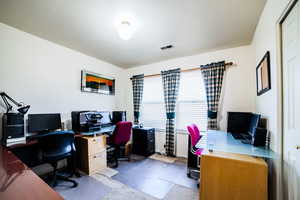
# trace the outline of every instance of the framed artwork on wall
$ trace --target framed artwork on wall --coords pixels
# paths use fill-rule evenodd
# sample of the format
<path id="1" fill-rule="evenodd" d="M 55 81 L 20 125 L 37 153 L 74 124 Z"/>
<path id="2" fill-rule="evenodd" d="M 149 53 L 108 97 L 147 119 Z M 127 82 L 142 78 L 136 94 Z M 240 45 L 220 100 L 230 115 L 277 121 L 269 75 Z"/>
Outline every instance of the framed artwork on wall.
<path id="1" fill-rule="evenodd" d="M 82 70 L 81 73 L 81 91 L 84 92 L 96 93 L 110 95 L 114 95 L 115 93 L 115 79 L 111 77 L 84 70 Z"/>
<path id="2" fill-rule="evenodd" d="M 257 92 L 257 96 L 259 96 L 271 89 L 271 84 L 270 65 L 270 55 L 269 50 L 264 56 L 256 68 L 256 76 Z"/>

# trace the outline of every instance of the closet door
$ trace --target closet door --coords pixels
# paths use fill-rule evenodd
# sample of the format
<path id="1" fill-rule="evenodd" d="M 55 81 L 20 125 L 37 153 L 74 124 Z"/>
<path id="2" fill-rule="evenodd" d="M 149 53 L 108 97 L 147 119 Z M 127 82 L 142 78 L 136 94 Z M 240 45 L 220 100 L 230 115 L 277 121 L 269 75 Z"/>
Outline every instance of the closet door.
<path id="1" fill-rule="evenodd" d="M 283 136 L 284 144 L 283 142 L 284 160 L 283 170 L 284 192 L 284 199 L 289 200 L 300 200 L 300 126 L 300 10 L 299 1 L 282 24 L 283 64 L 283 97 L 284 105 L 283 103 L 284 130 Z"/>

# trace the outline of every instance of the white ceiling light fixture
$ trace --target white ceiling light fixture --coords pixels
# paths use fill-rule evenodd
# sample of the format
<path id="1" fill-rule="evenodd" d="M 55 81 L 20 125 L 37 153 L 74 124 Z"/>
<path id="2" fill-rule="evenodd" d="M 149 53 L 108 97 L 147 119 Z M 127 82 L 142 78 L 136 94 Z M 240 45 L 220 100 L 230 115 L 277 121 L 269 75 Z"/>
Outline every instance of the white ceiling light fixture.
<path id="1" fill-rule="evenodd" d="M 120 37 L 121 38 L 124 40 L 128 40 L 132 37 L 134 30 L 133 32 L 133 28 L 130 22 L 128 21 L 120 21 L 122 22 L 118 25 L 117 29 Z"/>

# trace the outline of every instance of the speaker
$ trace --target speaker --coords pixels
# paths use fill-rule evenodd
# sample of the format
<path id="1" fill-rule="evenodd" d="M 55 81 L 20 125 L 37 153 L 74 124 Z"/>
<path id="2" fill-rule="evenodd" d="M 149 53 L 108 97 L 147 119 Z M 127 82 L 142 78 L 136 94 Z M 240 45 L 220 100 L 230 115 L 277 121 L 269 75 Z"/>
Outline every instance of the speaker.
<path id="1" fill-rule="evenodd" d="M 113 111 L 112 114 L 112 123 L 115 124 L 121 121 L 126 121 L 126 111 Z"/>
<path id="2" fill-rule="evenodd" d="M 267 129 L 263 128 L 255 128 L 254 133 L 252 139 L 252 145 L 255 146 L 265 146 L 266 144 L 267 133 Z"/>
<path id="3" fill-rule="evenodd" d="M 3 135 L 2 139 L 3 143 L 15 142 L 16 141 L 19 139 L 24 139 L 25 135 L 24 130 L 24 115 L 19 113 L 5 113 L 2 118 L 2 124 L 3 132 L 2 130 Z"/>

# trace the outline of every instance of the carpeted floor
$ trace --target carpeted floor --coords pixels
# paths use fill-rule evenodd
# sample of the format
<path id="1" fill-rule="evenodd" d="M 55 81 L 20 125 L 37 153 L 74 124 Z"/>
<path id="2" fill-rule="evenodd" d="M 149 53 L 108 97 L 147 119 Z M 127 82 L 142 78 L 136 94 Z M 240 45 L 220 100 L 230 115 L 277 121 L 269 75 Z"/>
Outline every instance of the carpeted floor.
<path id="1" fill-rule="evenodd" d="M 58 192 L 67 200 L 83 200 L 87 199 L 92 200 L 98 200 L 102 199 L 107 200 L 156 200 L 160 199 L 165 200 L 199 200 L 198 193 L 197 182 L 186 177 L 186 164 L 182 162 L 168 163 L 146 158 L 138 157 L 133 159 L 129 162 L 125 161 L 120 163 L 118 168 L 116 169 L 119 173 L 111 178 L 99 173 L 91 176 L 83 176 L 75 179 L 79 184 L 77 188 L 69 188 L 68 183 L 62 182 L 54 189 Z"/>

